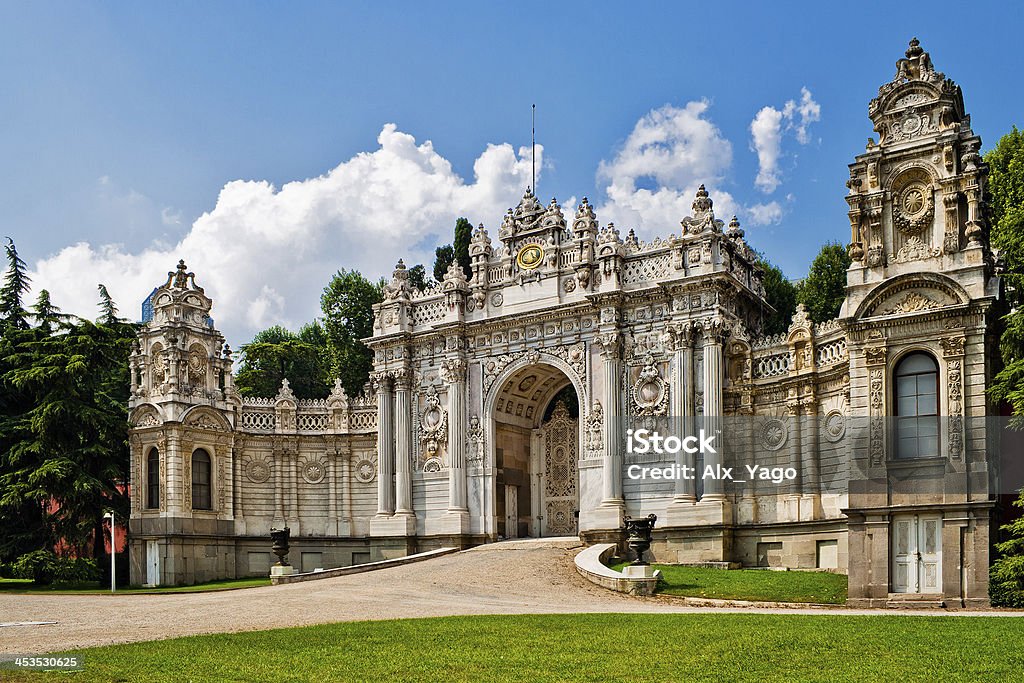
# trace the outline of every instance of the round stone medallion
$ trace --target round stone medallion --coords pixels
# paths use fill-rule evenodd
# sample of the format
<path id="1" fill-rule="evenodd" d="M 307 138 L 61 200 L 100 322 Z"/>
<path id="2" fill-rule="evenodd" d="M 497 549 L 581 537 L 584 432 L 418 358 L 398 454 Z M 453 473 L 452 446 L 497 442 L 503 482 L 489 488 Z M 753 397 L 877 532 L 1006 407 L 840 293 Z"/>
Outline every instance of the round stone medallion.
<path id="1" fill-rule="evenodd" d="M 357 463 L 355 470 L 355 476 L 356 480 L 363 483 L 367 483 L 373 481 L 376 475 L 376 466 L 371 460 L 363 459 Z"/>
<path id="2" fill-rule="evenodd" d="M 826 414 L 823 422 L 824 426 L 824 434 L 827 440 L 831 442 L 836 442 L 843 438 L 846 428 L 846 420 L 844 415 L 838 410 L 833 410 Z"/>
<path id="3" fill-rule="evenodd" d="M 304 464 L 302 471 L 304 480 L 309 483 L 319 483 L 324 479 L 326 472 L 326 468 L 323 463 L 316 461 L 309 461 Z"/>
<path id="4" fill-rule="evenodd" d="M 254 460 L 249 462 L 245 469 L 246 474 L 250 481 L 257 483 L 264 483 L 269 480 L 271 472 L 269 464 L 263 460 Z"/>
<path id="5" fill-rule="evenodd" d="M 763 447 L 771 452 L 779 449 L 785 444 L 788 434 L 788 429 L 786 423 L 777 418 L 771 418 L 765 422 L 761 429 L 761 439 Z"/>

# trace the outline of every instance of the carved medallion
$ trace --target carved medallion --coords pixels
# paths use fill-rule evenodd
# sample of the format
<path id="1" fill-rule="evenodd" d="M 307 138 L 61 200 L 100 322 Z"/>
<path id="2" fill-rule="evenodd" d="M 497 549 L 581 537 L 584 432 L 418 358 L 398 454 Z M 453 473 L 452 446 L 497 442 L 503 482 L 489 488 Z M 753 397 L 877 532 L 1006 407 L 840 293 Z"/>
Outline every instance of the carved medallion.
<path id="1" fill-rule="evenodd" d="M 771 418 L 763 424 L 760 435 L 763 447 L 767 450 L 771 451 L 775 451 L 781 448 L 786 442 L 788 435 L 788 428 L 785 422 L 778 418 Z"/>
<path id="2" fill-rule="evenodd" d="M 271 473 L 271 469 L 269 463 L 261 459 L 250 461 L 245 469 L 246 476 L 254 483 L 264 483 L 269 480 Z"/>
<path id="3" fill-rule="evenodd" d="M 316 460 L 311 460 L 304 463 L 302 470 L 302 475 L 304 480 L 309 483 L 319 483 L 325 478 L 326 472 L 326 467 L 324 463 Z"/>
<path id="4" fill-rule="evenodd" d="M 844 415 L 838 410 L 832 410 L 826 414 L 823 421 L 824 433 L 826 439 L 831 442 L 837 442 L 842 439 L 845 434 L 846 428 L 846 420 Z"/>
<path id="5" fill-rule="evenodd" d="M 358 482 L 365 483 L 372 482 L 376 476 L 376 466 L 374 462 L 368 459 L 362 459 L 356 464 L 355 471 L 355 477 Z"/>

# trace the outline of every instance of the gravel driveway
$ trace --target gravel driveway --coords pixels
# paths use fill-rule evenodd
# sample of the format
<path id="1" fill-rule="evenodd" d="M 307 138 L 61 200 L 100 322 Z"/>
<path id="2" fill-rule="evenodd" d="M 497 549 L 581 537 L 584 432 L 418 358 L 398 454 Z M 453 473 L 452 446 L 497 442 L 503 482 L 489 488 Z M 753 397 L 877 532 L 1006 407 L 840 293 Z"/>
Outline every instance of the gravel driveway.
<path id="1" fill-rule="evenodd" d="M 0 653 L 41 654 L 75 648 L 207 633 L 244 631 L 345 621 L 484 614 L 615 612 L 708 612 L 708 608 L 687 606 L 662 599 L 628 597 L 595 586 L 578 575 L 571 560 L 581 545 L 574 539 L 542 539 L 491 544 L 413 564 L 364 573 L 293 584 L 208 593 L 92 595 L 0 595 L 0 623 L 53 621 L 57 624 L 0 627 Z M 822 609 L 781 609 L 785 613 L 822 613 Z M 871 613 L 866 611 L 838 609 L 842 614 Z M 751 611 L 743 608 L 725 608 L 721 611 Z"/>

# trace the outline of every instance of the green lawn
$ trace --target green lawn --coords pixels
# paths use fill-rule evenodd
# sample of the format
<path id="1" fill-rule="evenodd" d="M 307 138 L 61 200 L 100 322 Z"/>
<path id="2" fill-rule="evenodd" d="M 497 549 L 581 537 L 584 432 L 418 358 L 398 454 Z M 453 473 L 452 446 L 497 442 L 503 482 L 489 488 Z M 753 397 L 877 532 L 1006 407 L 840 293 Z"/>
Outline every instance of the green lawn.
<path id="1" fill-rule="evenodd" d="M 197 592 L 236 589 L 270 585 L 270 579 L 266 577 L 255 577 L 252 578 L 221 580 L 187 586 L 148 588 L 136 588 L 118 587 L 117 593 L 143 593 L 147 594 L 158 593 Z M 80 594 L 85 593 L 110 593 L 109 586 L 101 589 L 96 582 L 80 583 L 57 583 L 46 586 L 33 585 L 30 580 L 12 579 L 0 579 L 0 591 L 5 593 L 40 592 L 61 594 L 66 593 Z"/>
<path id="2" fill-rule="evenodd" d="M 1024 665 L 1024 618 L 731 614 L 652 615 L 620 614 L 493 616 L 347 623 L 237 634 L 223 634 L 82 650 L 86 670 L 73 674 L 32 674 L 4 672 L 11 681 L 59 680 L 88 681 L 272 681 L 279 683 L 298 681 L 772 681 L 1003 681 L 1018 680 Z"/>
<path id="3" fill-rule="evenodd" d="M 847 576 L 822 572 L 781 571 L 761 570 L 729 570 L 698 568 L 667 565 L 653 565 L 662 572 L 663 582 L 659 584 L 659 593 L 690 597 L 743 600 L 842 604 L 846 602 L 848 582 Z M 616 564 L 613 569 L 620 570 L 625 564 Z"/>

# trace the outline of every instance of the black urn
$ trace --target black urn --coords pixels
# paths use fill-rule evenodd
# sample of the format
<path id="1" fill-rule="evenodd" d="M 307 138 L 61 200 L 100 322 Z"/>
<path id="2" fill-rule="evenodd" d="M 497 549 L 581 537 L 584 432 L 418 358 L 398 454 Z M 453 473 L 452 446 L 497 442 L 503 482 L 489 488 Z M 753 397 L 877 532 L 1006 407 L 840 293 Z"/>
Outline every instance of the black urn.
<path id="1" fill-rule="evenodd" d="M 290 528 L 286 527 L 282 529 L 271 529 L 270 535 L 273 543 L 272 547 L 272 551 L 278 558 L 278 562 L 275 566 L 290 566 L 287 560 L 289 549 Z"/>
<path id="2" fill-rule="evenodd" d="M 651 547 L 651 534 L 657 518 L 656 514 L 651 514 L 646 517 L 640 518 L 625 517 L 624 522 L 627 546 L 637 556 L 632 565 L 637 566 L 644 566 L 648 564 L 644 559 L 644 553 Z"/>

